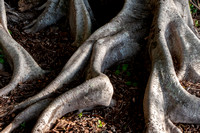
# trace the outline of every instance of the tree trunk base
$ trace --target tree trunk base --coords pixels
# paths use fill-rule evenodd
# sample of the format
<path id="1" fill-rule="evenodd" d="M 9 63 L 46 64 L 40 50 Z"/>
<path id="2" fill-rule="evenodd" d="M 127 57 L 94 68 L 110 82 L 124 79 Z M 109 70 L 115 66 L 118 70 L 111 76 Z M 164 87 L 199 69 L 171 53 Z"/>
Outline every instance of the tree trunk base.
<path id="1" fill-rule="evenodd" d="M 152 64 L 151 72 L 146 89 L 144 100 L 144 111 L 146 126 L 145 131 L 150 133 L 155 132 L 178 132 L 182 132 L 172 123 L 191 123 L 200 124 L 200 99 L 188 93 L 180 84 L 179 80 L 191 80 L 194 82 L 200 82 L 200 56 L 198 51 L 200 50 L 198 37 L 194 34 L 194 30 L 188 5 L 188 1 L 153 0 L 154 1 L 142 0 L 126 0 L 124 6 L 119 14 L 108 23 L 96 31 L 90 36 L 91 32 L 92 14 L 89 10 L 89 6 L 87 2 L 82 0 L 78 1 L 74 0 L 69 4 L 71 8 L 70 13 L 71 26 L 75 28 L 75 43 L 84 42 L 73 55 L 66 64 L 57 78 L 53 81 L 43 90 L 34 96 L 24 101 L 13 107 L 11 113 L 24 109 L 16 118 L 21 120 L 25 115 L 27 120 L 35 115 L 35 110 L 43 106 L 41 109 L 42 112 L 32 132 L 46 132 L 51 128 L 56 119 L 61 117 L 67 113 L 76 110 L 94 107 L 98 105 L 109 106 L 113 95 L 113 88 L 108 77 L 103 74 L 104 70 L 116 63 L 136 56 L 141 50 L 143 46 L 148 44 L 149 52 Z M 14 77 L 10 85 L 12 85 L 11 89 L 1 89 L 1 95 L 6 95 L 19 82 L 36 76 L 45 72 L 40 69 L 27 52 L 11 39 L 5 28 L 0 28 L 0 41 L 2 46 L 13 61 L 14 67 Z M 61 11 L 62 8 L 58 9 L 59 15 L 55 16 L 50 8 L 55 9 L 56 5 L 60 7 L 63 1 L 49 0 L 44 6 L 48 5 L 43 14 L 26 28 L 33 25 L 33 27 L 26 32 L 34 32 L 39 30 L 52 23 L 52 19 L 56 20 L 63 15 Z M 64 93 L 51 102 L 47 99 L 64 84 L 68 84 L 86 67 L 86 81 L 82 84 Z M 16 123 L 14 119 L 13 126 L 9 125 L 4 130 L 5 132 L 10 131 L 19 125 L 21 121 Z M 50 14 L 49 24 L 44 23 Z M 78 27 L 80 23 L 84 23 L 84 27 Z M 149 43 L 143 44 L 147 38 Z M 2 27 L 6 27 L 6 25 L 2 23 Z M 83 14 L 78 14 L 83 10 Z M 1 22 L 6 22 L 2 18 Z M 15 62 L 16 56 L 19 57 Z M 76 9 L 75 13 L 72 9 Z M 76 24 L 72 26 L 73 22 Z M 14 55 L 9 53 L 15 53 Z"/>

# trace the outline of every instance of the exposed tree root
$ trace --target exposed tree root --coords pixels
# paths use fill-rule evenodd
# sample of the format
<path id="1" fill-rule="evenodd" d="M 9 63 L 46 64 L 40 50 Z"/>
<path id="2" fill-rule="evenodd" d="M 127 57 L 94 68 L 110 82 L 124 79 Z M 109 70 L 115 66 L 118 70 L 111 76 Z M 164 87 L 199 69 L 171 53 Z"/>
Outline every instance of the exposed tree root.
<path id="1" fill-rule="evenodd" d="M 80 47 L 70 59 L 66 65 L 64 67 L 60 74 L 57 76 L 55 80 L 50 83 L 47 87 L 37 94 L 35 96 L 31 97 L 23 102 L 18 104 L 14 108 L 10 113 L 14 112 L 15 110 L 22 109 L 42 99 L 49 97 L 59 88 L 61 88 L 64 83 L 67 84 L 71 81 L 86 64 L 87 63 L 89 58 L 91 54 L 92 45 L 90 43 L 89 45 L 85 44 Z"/>
<path id="2" fill-rule="evenodd" d="M 103 75 L 101 75 L 97 77 L 87 81 L 81 85 L 63 94 L 57 98 L 49 105 L 47 109 L 45 109 L 38 120 L 38 121 L 33 130 L 33 132 L 45 132 L 49 130 L 56 121 L 56 119 L 61 117 L 65 114 L 72 111 L 80 109 L 90 108 L 98 105 L 109 106 L 112 98 L 113 92 L 113 88 L 111 83 L 107 76 Z"/>
<path id="3" fill-rule="evenodd" d="M 5 1 L 0 1 L 0 19 L 1 27 L 2 27 L 7 31 L 5 32 L 9 33 L 7 28 L 7 24 L 6 13 L 4 2 Z"/>
<path id="4" fill-rule="evenodd" d="M 91 9 L 89 4 L 87 0 L 70 0 L 70 4 L 69 5 L 70 9 L 69 14 L 69 23 L 72 35 L 73 36 L 75 41 L 73 42 L 75 43 L 71 44 L 78 47 L 79 46 L 91 35 L 92 31 L 92 24 L 96 23 Z"/>
<path id="5" fill-rule="evenodd" d="M 150 31 L 148 38 L 149 53 L 151 57 L 152 65 L 151 74 L 146 89 L 144 101 L 144 110 L 146 125 L 146 132 L 152 133 L 171 132 L 182 132 L 172 123 L 191 123 L 200 124 L 200 99 L 190 94 L 180 85 L 179 80 L 191 80 L 195 82 L 200 82 L 200 67 L 199 40 L 194 33 L 190 11 L 188 5 L 188 1 L 170 0 L 126 0 L 123 8 L 120 13 L 107 24 L 100 28 L 85 41 L 72 56 L 56 79 L 50 83 L 47 87 L 36 95 L 20 103 L 13 108 L 11 112 L 21 109 L 27 108 L 15 118 L 20 119 L 25 114 L 29 113 L 26 118 L 34 116 L 36 108 L 42 106 L 44 99 L 52 96 L 57 89 L 61 88 L 63 84 L 69 84 L 86 66 L 86 81 L 82 84 L 64 93 L 58 97 L 44 110 L 40 116 L 32 132 L 45 132 L 49 130 L 54 122 L 65 114 L 72 111 L 81 109 L 90 108 L 98 105 L 109 106 L 113 95 L 113 88 L 107 76 L 103 74 L 103 71 L 115 63 L 134 57 L 140 50 L 143 45 L 144 40 Z M 0 29 L 0 42 L 6 53 L 13 60 L 14 68 L 14 77 L 9 85 L 15 85 L 21 80 L 27 79 L 29 75 L 42 73 L 43 72 L 23 48 L 19 47 L 17 43 L 11 38 L 3 27 L 7 27 L 4 23 Z M 89 36 L 91 29 L 92 17 L 87 1 L 82 0 L 80 1 L 72 0 L 69 5 L 71 13 L 75 13 L 75 18 L 73 18 L 71 23 L 75 22 L 76 36 L 80 36 L 84 40 Z M 46 8 L 42 15 L 35 21 L 31 24 L 35 24 L 28 32 L 36 31 L 50 24 L 52 19 L 57 20 L 62 14 L 55 18 L 50 8 Z M 62 0 L 49 0 L 50 4 L 45 3 L 54 10 L 56 6 L 61 7 Z M 17 122 L 13 121 L 13 128 L 9 125 L 4 131 L 9 131 L 18 126 L 21 121 Z M 11 89 L 3 90 L 2 95 L 7 94 Z M 78 27 L 81 22 L 85 24 L 82 28 Z M 50 16 L 48 24 L 43 22 Z M 79 37 L 77 37 L 75 43 L 79 42 Z M 84 14 L 78 14 L 83 10 Z M 153 13 L 153 20 L 150 18 Z M 26 68 L 21 72 L 22 67 Z M 19 64 L 23 62 L 23 67 Z M 87 26 L 87 30 L 83 29 Z"/>
<path id="6" fill-rule="evenodd" d="M 140 28 L 134 28 L 133 25 L 127 24 L 123 21 L 120 22 L 119 20 L 122 19 L 124 12 L 122 12 L 114 19 L 108 24 L 104 26 L 98 30 L 77 50 L 64 67 L 63 69 L 56 79 L 49 84 L 46 88 L 36 95 L 19 104 L 15 106 L 14 110 L 21 109 L 27 106 L 44 98 L 48 97 L 59 88 L 61 88 L 64 83 L 67 84 L 77 75 L 80 70 L 84 68 L 88 62 L 91 57 L 91 62 L 87 74 L 87 79 L 93 78 L 99 75 L 103 71 L 107 68 L 116 63 L 123 60 L 133 56 L 139 51 L 140 47 L 137 42 L 140 41 L 141 37 L 145 35 L 147 31 L 141 28 L 147 24 L 141 21 L 134 23 Z M 124 8 L 125 12 L 129 6 L 127 3 Z M 140 34 L 134 34 L 140 30 L 141 30 Z M 105 35 L 101 33 L 107 31 Z M 120 25 L 125 25 L 122 27 L 118 26 Z M 132 29 L 132 31 L 128 31 L 128 29 Z"/>
<path id="7" fill-rule="evenodd" d="M 27 121 L 39 116 L 41 112 L 45 109 L 52 99 L 46 99 L 41 101 L 40 101 L 34 104 L 27 108 L 22 112 L 17 115 L 14 119 L 5 129 L 0 132 L 3 133 L 9 133 L 13 131 L 13 130 L 19 126 L 20 126 L 20 124 Z"/>
<path id="8" fill-rule="evenodd" d="M 66 15 L 66 7 L 65 7 L 66 5 L 64 1 L 62 0 L 48 0 L 45 4 L 40 7 L 39 10 L 41 10 L 45 8 L 45 9 L 41 15 L 35 20 L 34 20 L 28 25 L 23 28 L 26 29 L 25 32 L 30 33 L 30 32 L 34 33 L 52 24 L 56 23 L 57 19 L 58 20 L 65 15 Z"/>
<path id="9" fill-rule="evenodd" d="M 190 94 L 180 85 L 179 80 L 186 79 L 186 80 L 190 79 L 195 82 L 199 82 L 199 65 L 200 61 L 199 56 L 199 41 L 197 37 L 194 33 L 189 21 L 190 13 L 188 9 L 188 5 L 186 1 L 182 2 L 173 3 L 175 5 L 168 3 L 172 1 L 162 1 L 159 6 L 160 14 L 154 18 L 152 32 L 151 40 L 149 40 L 150 50 L 151 50 L 152 66 L 151 76 L 150 76 L 145 95 L 144 104 L 144 110 L 146 121 L 147 127 L 146 131 L 151 133 L 152 132 L 182 132 L 171 122 L 178 123 L 187 123 L 200 124 L 200 99 Z M 179 12 L 182 9 L 186 11 L 184 15 L 188 15 L 186 17 L 182 16 L 183 11 Z M 181 4 L 182 8 L 177 8 L 179 7 Z"/>
<path id="10" fill-rule="evenodd" d="M 18 11 L 17 11 L 9 5 L 6 3 L 5 4 L 7 16 L 7 20 L 8 22 L 12 22 L 19 23 L 21 21 L 26 20 L 24 19 L 29 19 L 33 18 L 34 14 L 35 13 L 29 13 L 31 12 L 26 13 L 22 13 Z"/>
<path id="11" fill-rule="evenodd" d="M 13 70 L 13 75 L 11 80 L 9 84 L 0 90 L 0 96 L 5 95 L 7 95 L 10 91 L 14 89 L 19 82 L 21 82 L 25 81 L 29 79 L 35 78 L 37 76 L 44 74 L 44 72 L 33 59 L 24 48 L 19 45 L 10 35 L 7 29 L 7 24 L 5 10 L 4 4 L 1 4 L 5 1 L 1 1 L 0 6 L 0 15 L 1 13 L 0 22 L 1 22 L 0 29 L 0 44 L 7 58 L 9 63 L 11 66 Z"/>
<path id="12" fill-rule="evenodd" d="M 148 12 L 143 13 L 143 19 L 136 19 L 138 18 L 133 16 L 132 20 L 123 15 L 126 12 L 127 16 L 132 15 L 130 11 L 131 6 L 136 3 L 129 1 L 125 5 L 121 13 L 108 24 L 103 27 L 97 31 L 78 49 L 65 66 L 57 78 L 48 86 L 42 91 L 35 96 L 15 106 L 11 112 L 16 110 L 25 108 L 30 105 L 40 100 L 48 97 L 52 95 L 58 88 L 62 87 L 62 84 L 66 84 L 70 82 L 74 77 L 86 64 L 91 58 L 89 68 L 87 72 L 87 81 L 81 85 L 65 93 L 56 99 L 43 113 L 37 123 L 33 131 L 38 132 L 43 132 L 49 129 L 51 125 L 56 119 L 69 112 L 79 109 L 89 108 L 94 106 L 101 105 L 108 106 L 112 98 L 113 90 L 112 86 L 108 78 L 102 73 L 105 69 L 118 62 L 124 60 L 133 56 L 140 50 L 139 42 L 145 37 L 148 30 L 143 28 L 147 25 L 147 21 L 142 21 L 148 16 Z M 138 27 L 133 26 L 137 25 Z M 105 32 L 104 34 L 101 32 Z M 60 110 L 61 112 L 57 111 Z"/>
<path id="13" fill-rule="evenodd" d="M 96 23 L 91 9 L 89 4 L 87 0 L 69 0 L 65 2 L 64 0 L 48 0 L 45 4 L 41 6 L 38 10 L 42 10 L 44 7 L 45 9 L 41 15 L 35 20 L 34 20 L 28 25 L 23 28 L 26 29 L 25 32 L 30 33 L 34 33 L 50 25 L 55 23 L 61 18 L 64 16 L 68 15 L 70 28 L 71 29 L 71 33 L 74 38 L 75 42 L 71 45 L 77 46 L 77 48 L 81 44 L 91 35 L 92 31 L 92 24 Z"/>

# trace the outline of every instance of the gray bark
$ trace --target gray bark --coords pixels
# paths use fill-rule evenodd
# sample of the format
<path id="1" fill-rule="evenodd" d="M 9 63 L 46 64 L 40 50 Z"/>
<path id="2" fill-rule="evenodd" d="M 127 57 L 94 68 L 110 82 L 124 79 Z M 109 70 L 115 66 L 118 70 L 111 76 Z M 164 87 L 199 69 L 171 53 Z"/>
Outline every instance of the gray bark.
<path id="1" fill-rule="evenodd" d="M 69 11 L 69 19 L 72 31 L 74 29 L 75 44 L 82 44 L 66 64 L 56 79 L 40 92 L 36 95 L 14 106 L 11 113 L 19 109 L 31 108 L 35 108 L 35 103 L 47 98 L 64 84 L 70 83 L 77 74 L 88 64 L 86 81 L 82 84 L 62 94 L 50 103 L 42 113 L 33 129 L 33 132 L 45 132 L 49 130 L 56 119 L 71 111 L 93 107 L 98 105 L 109 106 L 112 100 L 113 88 L 108 77 L 102 72 L 107 68 L 116 63 L 127 59 L 131 57 L 135 57 L 142 49 L 142 45 L 147 45 L 152 64 L 151 72 L 145 92 L 144 103 L 144 112 L 146 127 L 145 131 L 150 133 L 159 132 L 168 133 L 181 132 L 173 123 L 191 123 L 200 124 L 200 99 L 188 93 L 180 84 L 179 80 L 189 80 L 193 82 L 200 82 L 200 56 L 198 51 L 200 50 L 199 39 L 195 33 L 188 3 L 188 1 L 174 0 L 125 0 L 122 10 L 109 22 L 91 34 L 93 18 L 92 12 L 87 0 L 67 0 L 66 6 Z M 21 65 L 16 64 L 22 59 L 27 65 L 23 66 L 22 71 L 31 72 L 23 76 L 24 79 L 36 71 L 41 75 L 42 71 L 25 50 L 18 45 L 10 36 L 7 31 L 3 2 L 1 2 L 1 16 L 0 38 L 1 44 L 10 58 L 14 60 L 14 56 L 19 58 L 14 64 L 14 68 Z M 61 6 L 64 1 L 50 0 L 45 4 L 46 8 L 42 15 L 30 25 L 26 27 L 33 26 L 26 31 L 35 32 L 55 22 L 51 21 L 55 16 L 55 12 L 51 12 L 57 4 L 60 8 L 56 10 L 59 14 L 55 21 L 65 14 L 61 11 Z M 148 39 L 148 44 L 142 44 L 146 38 Z M 13 77 L 22 77 L 17 75 L 14 71 Z M 14 53 L 15 49 L 21 49 Z M 12 47 L 7 44 L 13 44 Z M 16 85 L 11 82 L 14 87 Z"/>

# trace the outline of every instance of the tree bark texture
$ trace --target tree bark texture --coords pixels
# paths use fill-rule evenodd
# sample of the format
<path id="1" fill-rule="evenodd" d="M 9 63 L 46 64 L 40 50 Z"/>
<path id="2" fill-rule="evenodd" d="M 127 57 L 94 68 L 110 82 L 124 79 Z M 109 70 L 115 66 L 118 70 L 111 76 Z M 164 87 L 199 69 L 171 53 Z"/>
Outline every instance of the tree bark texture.
<path id="1" fill-rule="evenodd" d="M 54 23 L 64 16 L 68 19 L 72 34 L 75 38 L 73 45 L 80 46 L 68 61 L 56 79 L 52 81 L 49 85 L 36 95 L 14 106 L 10 112 L 2 111 L 4 116 L 20 109 L 22 112 L 18 114 L 12 123 L 1 132 L 10 132 L 21 123 L 16 120 L 21 120 L 21 117 L 26 116 L 25 120 L 31 119 L 37 114 L 39 115 L 38 120 L 32 131 L 35 133 L 48 131 L 56 120 L 69 112 L 76 110 L 85 109 L 99 105 L 108 106 L 114 103 L 113 97 L 113 87 L 108 77 L 103 74 L 104 70 L 116 63 L 136 56 L 140 52 L 148 48 L 149 55 L 151 60 L 151 72 L 145 92 L 144 100 L 145 132 L 154 133 L 177 133 L 182 132 L 173 123 L 183 123 L 200 124 L 200 99 L 188 93 L 180 84 L 180 80 L 188 80 L 195 83 L 200 81 L 200 42 L 194 28 L 190 12 L 189 5 L 187 0 L 125 0 L 122 10 L 110 21 L 92 33 L 96 20 L 91 7 L 87 0 L 49 0 L 40 8 L 45 8 L 44 12 L 35 20 L 29 25 L 25 27 L 27 32 L 36 32 L 41 29 Z M 27 52 L 16 42 L 12 38 L 8 33 L 4 4 L 4 0 L 0 1 L 0 10 L 1 14 L 0 19 L 1 24 L 0 29 L 0 44 L 7 56 L 13 69 L 13 77 L 9 84 L 0 90 L 0 96 L 7 95 L 20 82 L 33 78 L 45 72 L 37 64 Z M 69 84 L 77 75 L 81 70 L 85 70 L 87 74 L 86 82 L 66 92 L 54 99 L 48 99 L 54 92 L 65 84 Z M 42 112 L 41 114 L 34 112 Z"/>

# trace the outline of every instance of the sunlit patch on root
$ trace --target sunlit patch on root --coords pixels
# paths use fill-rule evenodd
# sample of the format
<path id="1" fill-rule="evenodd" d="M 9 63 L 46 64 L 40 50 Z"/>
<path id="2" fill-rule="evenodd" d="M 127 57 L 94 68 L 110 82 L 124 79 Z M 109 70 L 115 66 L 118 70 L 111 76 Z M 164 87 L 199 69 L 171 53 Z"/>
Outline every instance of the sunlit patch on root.
<path id="1" fill-rule="evenodd" d="M 54 122 L 56 121 L 56 119 L 61 117 L 65 114 L 69 112 L 71 112 L 75 110 L 87 108 L 96 106 L 98 105 L 109 106 L 112 98 L 113 92 L 113 88 L 111 84 L 109 79 L 104 75 L 102 73 L 102 75 L 87 81 L 79 86 L 63 94 L 54 100 L 42 114 L 38 120 L 33 130 L 33 132 L 44 132 L 49 130 Z"/>

